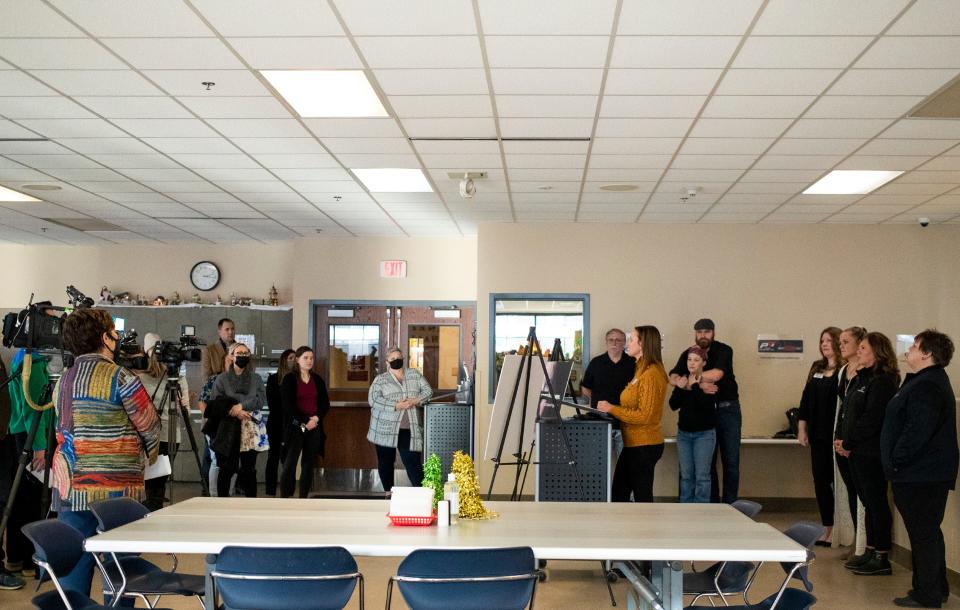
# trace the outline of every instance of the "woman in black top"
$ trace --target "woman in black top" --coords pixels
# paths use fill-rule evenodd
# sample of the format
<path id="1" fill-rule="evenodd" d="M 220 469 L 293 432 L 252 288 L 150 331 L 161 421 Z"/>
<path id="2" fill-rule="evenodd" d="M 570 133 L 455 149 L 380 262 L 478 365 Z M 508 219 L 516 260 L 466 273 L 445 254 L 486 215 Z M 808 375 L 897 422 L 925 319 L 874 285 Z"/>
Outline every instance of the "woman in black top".
<path id="1" fill-rule="evenodd" d="M 867 550 L 862 560 L 845 563 L 858 575 L 890 575 L 892 571 L 887 555 L 892 545 L 892 515 L 888 501 L 888 487 L 880 456 L 880 439 L 887 404 L 896 393 L 899 383 L 899 371 L 896 356 L 890 340 L 882 333 L 870 332 L 858 347 L 859 370 L 854 381 L 847 389 L 838 451 L 844 452 L 849 455 L 857 496 L 864 505 L 866 517 Z"/>
<path id="2" fill-rule="evenodd" d="M 281 394 L 284 411 L 286 453 L 281 478 L 281 493 L 284 498 L 294 495 L 297 462 L 301 461 L 299 496 L 304 499 L 308 496 L 312 483 L 314 466 L 317 456 L 323 457 L 325 449 L 325 434 L 322 421 L 331 407 L 324 380 L 312 370 L 314 365 L 314 351 L 307 346 L 300 346 L 295 353 L 295 369 L 285 376 L 281 385 Z"/>
<path id="3" fill-rule="evenodd" d="M 829 326 L 820 333 L 820 347 L 821 359 L 813 363 L 809 371 L 799 407 L 798 440 L 801 445 L 811 449 L 811 461 L 815 491 L 821 519 L 825 532 L 817 544 L 821 546 L 831 546 L 834 519 L 833 468 L 833 434 L 838 391 L 836 371 L 841 364 L 839 342 L 841 329 Z"/>
<path id="4" fill-rule="evenodd" d="M 295 350 L 287 349 L 281 354 L 276 372 L 269 375 L 266 384 L 266 394 L 269 413 L 266 424 L 270 446 L 265 474 L 265 493 L 269 496 L 275 496 L 278 482 L 278 470 L 285 454 L 284 440 L 285 422 L 280 389 L 280 385 L 285 375 L 295 367 Z"/>
<path id="5" fill-rule="evenodd" d="M 700 382 L 707 356 L 706 352 L 698 346 L 692 346 L 687 351 L 688 384 L 685 388 L 675 387 L 669 401 L 671 409 L 679 411 L 677 446 L 680 475 L 680 502 L 708 503 L 710 500 L 712 459 L 716 441 L 716 394 L 706 394 L 700 387 Z"/>

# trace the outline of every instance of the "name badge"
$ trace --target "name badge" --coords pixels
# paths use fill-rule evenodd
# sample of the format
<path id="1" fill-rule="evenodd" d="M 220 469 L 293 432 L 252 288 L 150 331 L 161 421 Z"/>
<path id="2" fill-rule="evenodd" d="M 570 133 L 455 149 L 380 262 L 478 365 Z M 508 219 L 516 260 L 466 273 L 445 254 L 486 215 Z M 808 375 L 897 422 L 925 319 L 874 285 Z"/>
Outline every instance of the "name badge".
<path id="1" fill-rule="evenodd" d="M 817 373 L 813 375 L 813 378 L 817 379 L 821 379 L 825 377 L 824 376 L 822 373 Z"/>

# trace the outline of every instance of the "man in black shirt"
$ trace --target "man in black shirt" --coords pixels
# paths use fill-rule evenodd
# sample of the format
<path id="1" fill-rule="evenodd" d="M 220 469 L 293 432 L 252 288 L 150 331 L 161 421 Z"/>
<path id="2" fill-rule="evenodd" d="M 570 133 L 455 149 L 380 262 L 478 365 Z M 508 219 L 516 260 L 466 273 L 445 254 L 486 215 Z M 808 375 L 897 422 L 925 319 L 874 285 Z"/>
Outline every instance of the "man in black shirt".
<path id="1" fill-rule="evenodd" d="M 717 402 L 716 433 L 717 440 L 712 469 L 711 502 L 732 503 L 738 499 L 739 487 L 739 457 L 742 421 L 737 384 L 733 370 L 733 349 L 728 345 L 715 340 L 715 326 L 712 320 L 704 318 L 697 321 L 694 327 L 696 345 L 707 351 L 707 361 L 699 386 L 706 394 L 715 394 Z M 670 384 L 681 389 L 687 389 L 687 350 L 683 351 L 670 374 Z M 723 477 L 722 494 L 716 471 L 718 453 L 722 463 Z"/>
<path id="2" fill-rule="evenodd" d="M 620 405 L 620 394 L 635 375 L 635 359 L 624 352 L 626 337 L 622 330 L 614 328 L 605 334 L 606 352 L 592 359 L 589 364 L 581 382 L 581 393 L 590 399 L 590 406 L 596 408 L 598 402 L 602 400 L 615 405 Z M 623 443 L 619 420 L 614 419 L 612 425 L 613 460 L 615 461 L 623 447 Z"/>

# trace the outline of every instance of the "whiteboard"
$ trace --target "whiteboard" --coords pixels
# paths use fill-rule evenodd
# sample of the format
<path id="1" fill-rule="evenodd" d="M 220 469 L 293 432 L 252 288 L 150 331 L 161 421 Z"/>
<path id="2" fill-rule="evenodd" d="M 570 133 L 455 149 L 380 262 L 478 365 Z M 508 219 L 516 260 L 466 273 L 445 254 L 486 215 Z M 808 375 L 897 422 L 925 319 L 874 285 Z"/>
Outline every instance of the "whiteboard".
<path id="1" fill-rule="evenodd" d="M 506 355 L 503 361 L 492 411 L 484 455 L 484 459 L 495 459 L 502 433 L 506 427 L 506 432 L 501 461 L 515 461 L 509 459 L 517 450 L 518 446 L 525 452 L 534 438 L 537 410 L 551 403 L 547 400 L 541 401 L 540 396 L 546 385 L 543 369 L 537 357 L 533 356 L 528 384 L 529 391 L 525 416 L 523 409 L 524 388 L 522 382 L 517 388 L 516 403 L 510 414 L 510 404 L 514 388 L 521 373 L 520 369 L 523 362 L 523 355 Z M 570 362 L 545 362 L 553 390 L 561 395 L 566 388 L 572 366 Z"/>

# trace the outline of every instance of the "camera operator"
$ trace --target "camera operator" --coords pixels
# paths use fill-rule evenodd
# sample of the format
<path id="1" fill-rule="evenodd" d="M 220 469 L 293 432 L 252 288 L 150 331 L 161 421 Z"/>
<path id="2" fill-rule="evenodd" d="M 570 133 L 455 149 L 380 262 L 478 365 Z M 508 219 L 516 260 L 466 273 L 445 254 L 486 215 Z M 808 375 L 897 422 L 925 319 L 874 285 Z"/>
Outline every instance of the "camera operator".
<path id="1" fill-rule="evenodd" d="M 7 431 L 11 415 L 9 395 L 0 392 L 0 510 L 4 510 L 7 502 L 11 500 L 10 493 L 18 461 L 18 454 L 14 437 Z M 16 590 L 25 587 L 25 582 L 22 577 L 7 570 L 3 564 L 4 558 L 4 533 L 6 538 L 6 545 L 9 549 L 8 553 L 13 553 L 18 541 L 14 540 L 18 534 L 22 535 L 19 527 L 14 524 L 13 513 L 5 531 L 0 533 L 0 590 Z M 6 366 L 0 358 L 0 384 L 8 379 Z M 12 509 L 16 511 L 22 503 L 17 501 Z M 7 558 L 13 560 L 16 555 L 8 555 Z"/>
<path id="2" fill-rule="evenodd" d="M 52 479 L 54 483 L 53 506 L 60 520 L 76 528 L 86 537 L 96 534 L 97 521 L 88 507 L 92 502 L 119 496 L 142 500 L 144 495 L 143 472 L 146 460 L 156 461 L 161 423 L 147 392 L 137 375 L 113 362 L 119 348 L 119 337 L 109 313 L 105 309 L 76 309 L 63 323 L 63 339 L 66 348 L 77 356 L 73 366 L 65 370 L 55 389 L 58 446 L 53 458 Z M 89 596 L 94 563 L 90 554 L 85 554 L 73 571 L 59 579 L 63 587 Z"/>
<path id="3" fill-rule="evenodd" d="M 170 426 L 170 413 L 172 409 L 179 409 L 179 406 L 170 404 L 168 396 L 165 402 L 166 390 L 167 367 L 158 359 L 155 349 L 161 339 L 159 335 L 154 333 L 146 333 L 143 340 L 143 346 L 145 357 L 144 368 L 135 370 L 155 406 L 163 409 L 160 415 L 162 421 L 163 431 L 159 445 L 159 455 L 169 455 L 168 438 Z M 145 498 L 144 505 L 152 511 L 161 509 L 164 505 L 166 484 L 170 476 L 166 475 L 145 481 Z M 182 405 L 189 409 L 189 392 L 186 378 L 178 373 L 178 381 L 180 389 Z M 178 448 L 182 440 L 180 426 L 176 425 L 176 444 Z"/>
<path id="4" fill-rule="evenodd" d="M 211 376 L 222 373 L 226 370 L 224 367 L 224 358 L 227 354 L 230 348 L 235 342 L 235 324 L 230 318 L 223 318 L 218 321 L 218 336 L 216 340 L 211 342 L 203 349 L 202 366 L 202 373 L 205 379 Z"/>

